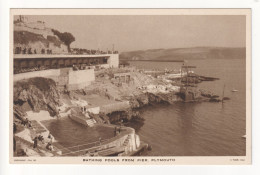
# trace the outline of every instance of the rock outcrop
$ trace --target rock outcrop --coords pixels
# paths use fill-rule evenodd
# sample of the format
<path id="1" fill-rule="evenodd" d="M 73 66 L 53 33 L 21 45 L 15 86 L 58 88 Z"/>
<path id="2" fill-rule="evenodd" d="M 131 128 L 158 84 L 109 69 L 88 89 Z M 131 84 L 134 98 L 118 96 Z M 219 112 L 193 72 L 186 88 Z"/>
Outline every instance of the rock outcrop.
<path id="1" fill-rule="evenodd" d="M 147 93 L 136 95 L 138 96 L 134 96 L 129 99 L 128 99 L 130 103 L 131 108 L 126 110 L 116 111 L 115 111 L 110 114 L 108 114 L 110 122 L 114 124 L 124 122 L 122 123 L 126 123 L 130 127 L 129 122 L 140 123 L 140 122 L 143 123 L 144 119 L 142 118 L 140 114 L 139 109 L 148 105 L 155 104 L 172 104 L 177 101 L 179 101 L 181 100 L 179 96 L 174 93 L 165 93 L 167 94 L 159 93 L 148 93 L 147 91 Z"/>
<path id="2" fill-rule="evenodd" d="M 16 82 L 15 81 L 14 88 L 14 94 L 13 98 L 15 109 L 22 109 L 22 108 L 24 104 L 28 104 L 32 111 L 38 112 L 41 110 L 45 110 L 49 111 L 50 115 L 54 116 L 58 114 L 58 110 L 57 108 L 60 104 L 59 100 L 60 96 L 59 92 L 56 87 L 56 84 L 52 79 L 38 77 L 34 78 L 33 78 Z M 16 114 L 18 115 L 21 113 L 22 110 L 19 110 L 20 112 Z"/>
<path id="3" fill-rule="evenodd" d="M 179 96 L 174 93 L 165 93 L 167 94 L 159 93 L 150 93 L 146 92 L 148 93 L 137 95 L 139 96 L 135 96 L 130 99 L 130 104 L 132 108 L 140 108 L 150 104 L 159 103 L 173 104 L 174 102 L 179 101 L 181 100 Z"/>

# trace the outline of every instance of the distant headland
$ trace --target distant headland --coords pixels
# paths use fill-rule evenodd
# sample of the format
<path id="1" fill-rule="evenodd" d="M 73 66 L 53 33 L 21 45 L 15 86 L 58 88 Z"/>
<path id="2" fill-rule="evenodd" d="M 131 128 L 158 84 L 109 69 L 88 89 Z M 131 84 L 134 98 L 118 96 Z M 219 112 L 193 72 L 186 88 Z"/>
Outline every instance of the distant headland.
<path id="1" fill-rule="evenodd" d="M 159 61 L 157 60 L 164 61 L 177 61 L 205 59 L 245 59 L 246 57 L 246 48 L 241 48 L 219 47 L 193 47 L 191 48 L 181 48 L 161 49 L 157 49 L 141 50 L 133 51 L 121 52 L 119 56 L 120 60 L 125 60 L 132 61 L 130 60 L 143 61 Z"/>

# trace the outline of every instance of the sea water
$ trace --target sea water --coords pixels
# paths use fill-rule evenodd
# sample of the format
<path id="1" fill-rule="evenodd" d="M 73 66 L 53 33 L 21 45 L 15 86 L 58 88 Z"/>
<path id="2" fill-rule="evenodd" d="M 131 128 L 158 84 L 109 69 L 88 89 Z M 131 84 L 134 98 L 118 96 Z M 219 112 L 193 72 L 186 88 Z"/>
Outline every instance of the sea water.
<path id="1" fill-rule="evenodd" d="M 146 153 L 147 156 L 241 156 L 246 155 L 246 139 L 241 137 L 246 134 L 246 60 L 240 59 L 209 59 L 207 60 L 194 60 L 188 61 L 187 65 L 192 65 L 197 67 L 194 71 L 200 75 L 219 78 L 219 80 L 200 83 L 197 88 L 202 88 L 215 93 L 221 97 L 224 90 L 224 96 L 231 99 L 222 103 L 203 102 L 197 103 L 186 103 L 178 102 L 172 105 L 159 105 L 149 106 L 142 110 L 141 114 L 145 121 L 143 126 L 136 131 L 140 136 L 141 140 L 152 146 L 152 150 Z M 143 69 L 179 69 L 183 63 L 167 62 L 152 62 L 130 61 L 130 65 Z M 239 92 L 231 92 L 234 87 Z"/>

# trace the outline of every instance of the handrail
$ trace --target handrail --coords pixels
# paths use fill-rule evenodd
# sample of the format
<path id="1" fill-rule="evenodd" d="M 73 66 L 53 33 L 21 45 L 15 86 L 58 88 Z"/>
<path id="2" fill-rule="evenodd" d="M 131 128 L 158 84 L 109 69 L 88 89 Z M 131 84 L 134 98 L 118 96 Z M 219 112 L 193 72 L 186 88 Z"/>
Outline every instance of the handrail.
<path id="1" fill-rule="evenodd" d="M 104 145 L 98 145 L 100 146 L 96 146 L 89 148 L 83 149 L 75 151 L 67 152 L 69 153 L 62 154 L 62 156 L 66 155 L 73 154 L 85 151 L 89 151 L 88 150 L 100 148 L 100 147 Z M 109 140 L 111 139 L 107 139 L 102 142 L 104 142 L 108 140 Z M 126 136 L 129 137 L 129 136 L 130 135 Z M 97 142 L 92 142 L 95 143 Z M 78 146 L 73 146 L 76 147 Z M 102 151 L 101 149 L 100 151 Z"/>
<path id="2" fill-rule="evenodd" d="M 99 143 L 101 142 L 97 141 L 95 142 L 93 142 L 85 144 L 75 146 L 69 147 L 65 147 L 58 150 L 62 150 L 67 149 L 74 148 L 82 146 L 90 145 L 96 143 L 94 144 Z M 102 140 L 102 142 L 108 141 L 110 139 L 104 139 L 106 140 Z"/>
<path id="3" fill-rule="evenodd" d="M 102 146 L 100 145 L 98 146 L 97 146 L 89 148 L 76 151 L 72 151 L 64 154 L 62 154 L 62 156 L 70 154 L 78 153 L 79 152 L 86 151 L 92 149 L 98 148 Z"/>
<path id="4" fill-rule="evenodd" d="M 115 137 L 103 140 L 102 139 L 102 144 L 97 146 L 96 145 L 93 147 L 88 148 L 79 150 L 79 147 L 82 146 L 90 145 L 96 143 L 94 144 L 99 143 L 101 142 L 98 141 L 94 142 L 80 145 L 69 147 L 65 147 L 58 150 L 62 150 L 60 151 L 67 149 L 67 151 L 69 150 L 71 152 L 64 153 L 66 154 L 62 154 L 62 156 L 71 154 L 78 153 L 84 151 L 90 150 L 93 149 L 100 148 L 100 147 L 105 145 L 109 143 L 104 144 L 104 142 L 111 140 L 109 141 L 116 141 L 113 139 L 120 137 L 120 139 L 122 135 L 120 134 L 121 135 L 115 136 Z M 128 127 L 123 127 L 122 126 L 121 131 L 128 131 L 128 129 L 127 129 Z M 68 149 L 70 148 L 78 148 L 78 150 L 76 151 L 71 151 Z M 131 129 L 129 128 L 130 130 L 134 130 L 131 128 Z M 129 133 L 127 133 L 128 137 L 129 135 Z M 98 125 L 102 125 L 104 124 L 100 124 Z M 124 137 L 125 135 L 125 134 L 123 135 Z M 108 126 L 111 127 L 113 126 Z"/>

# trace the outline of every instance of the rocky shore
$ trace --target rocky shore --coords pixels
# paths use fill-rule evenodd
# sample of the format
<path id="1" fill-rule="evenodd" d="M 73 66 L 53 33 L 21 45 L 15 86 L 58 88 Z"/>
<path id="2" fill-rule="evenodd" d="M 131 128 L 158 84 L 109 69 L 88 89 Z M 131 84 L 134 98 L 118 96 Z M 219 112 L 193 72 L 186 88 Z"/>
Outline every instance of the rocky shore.
<path id="1" fill-rule="evenodd" d="M 134 69 L 110 69 L 96 72 L 96 81 L 92 84 L 84 89 L 70 91 L 58 88 L 55 81 L 51 79 L 37 77 L 19 81 L 14 83 L 14 96 L 13 100 L 14 104 L 14 124 L 19 127 L 21 131 L 26 130 L 27 126 L 20 125 L 28 120 L 28 117 L 32 120 L 39 121 L 44 120 L 44 115 L 38 120 L 36 114 L 33 118 L 28 116 L 32 113 L 38 113 L 41 111 L 47 111 L 50 116 L 45 118 L 50 121 L 50 118 L 57 118 L 70 115 L 70 109 L 77 109 L 81 110 L 82 107 L 86 108 L 88 112 L 88 116 L 93 119 L 99 124 L 112 124 L 130 126 L 138 129 L 145 122 L 140 114 L 140 110 L 145 106 L 157 104 L 173 104 L 176 102 L 184 101 L 181 94 L 181 87 L 178 82 L 162 78 L 158 78 L 147 75 Z M 219 101 L 218 96 L 211 92 L 200 89 L 201 90 L 196 90 L 197 98 L 203 101 L 212 101 L 217 102 Z M 127 82 L 119 82 L 114 78 L 113 74 L 117 74 L 123 72 L 127 72 L 130 76 L 130 80 Z M 32 141 L 34 136 L 38 134 L 32 130 L 28 130 L 31 136 L 31 140 L 27 138 L 28 141 Z M 94 111 L 99 108 L 99 112 Z"/>
<path id="2" fill-rule="evenodd" d="M 41 110 L 45 110 L 49 112 L 51 116 L 56 116 L 58 113 L 58 108 L 61 104 L 59 100 L 60 98 L 60 93 L 57 88 L 54 80 L 45 78 L 37 77 L 39 78 L 33 78 L 15 82 L 14 87 L 13 93 L 14 93 L 13 97 L 14 107 L 14 116 L 20 119 L 20 120 L 24 120 L 25 114 L 26 111 L 30 111 L 38 112 Z"/>
<path id="3" fill-rule="evenodd" d="M 26 116 L 26 111 L 31 111 L 38 112 L 41 110 L 45 110 L 49 112 L 52 117 L 59 117 L 63 110 L 67 110 L 72 107 L 79 106 L 77 102 L 85 103 L 90 106 L 101 106 L 106 103 L 112 103 L 116 102 L 129 101 L 129 108 L 119 109 L 106 114 L 98 115 L 93 115 L 99 123 L 107 122 L 114 123 L 121 121 L 127 122 L 133 118 L 139 118 L 139 114 L 138 110 L 145 106 L 158 103 L 162 104 L 173 104 L 178 101 L 183 101 L 183 99 L 179 92 L 180 92 L 180 87 L 175 82 L 170 80 L 166 81 L 161 78 L 155 78 L 145 74 L 143 74 L 133 69 L 125 70 L 118 69 L 116 70 L 106 70 L 98 74 L 96 82 L 84 89 L 73 91 L 59 90 L 54 80 L 40 77 L 15 82 L 14 87 L 14 116 L 20 120 L 24 120 Z M 113 73 L 117 73 L 121 71 L 130 72 L 131 78 L 130 82 L 118 85 L 113 78 Z M 200 89 L 195 92 L 200 94 L 198 98 L 203 99 L 203 101 L 212 101 L 220 96 L 202 89 Z M 87 98 L 93 94 L 97 95 L 92 98 Z"/>

